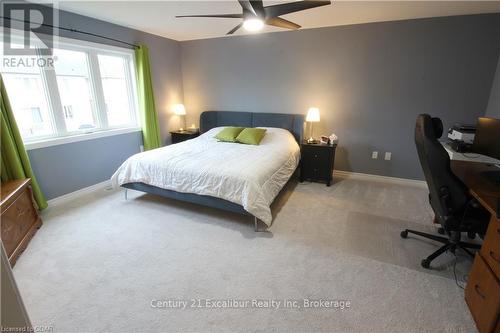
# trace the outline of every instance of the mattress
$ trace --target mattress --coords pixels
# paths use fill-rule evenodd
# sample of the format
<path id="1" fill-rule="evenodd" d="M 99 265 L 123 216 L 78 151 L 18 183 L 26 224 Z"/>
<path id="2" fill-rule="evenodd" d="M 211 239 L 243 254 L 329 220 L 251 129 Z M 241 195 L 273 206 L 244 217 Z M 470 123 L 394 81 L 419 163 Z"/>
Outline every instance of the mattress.
<path id="1" fill-rule="evenodd" d="M 245 210 L 265 223 L 269 226 L 272 221 L 270 205 L 294 172 L 300 160 L 300 149 L 292 134 L 287 130 L 279 128 L 267 128 L 266 134 L 258 146 L 233 143 L 220 142 L 213 137 L 224 127 L 216 127 L 194 139 L 134 155 L 127 159 L 112 176 L 111 180 L 114 187 L 118 187 L 124 184 L 138 182 L 164 189 L 185 193 L 211 196 L 229 201 L 241 205 Z"/>

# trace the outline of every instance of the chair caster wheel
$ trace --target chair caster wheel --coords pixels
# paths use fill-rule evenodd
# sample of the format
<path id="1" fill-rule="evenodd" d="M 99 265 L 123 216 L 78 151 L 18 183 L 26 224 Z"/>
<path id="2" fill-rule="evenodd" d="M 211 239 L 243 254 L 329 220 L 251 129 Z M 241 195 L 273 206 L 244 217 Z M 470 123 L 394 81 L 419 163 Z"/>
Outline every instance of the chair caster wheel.
<path id="1" fill-rule="evenodd" d="M 429 269 L 430 267 L 430 261 L 426 259 L 423 259 L 421 262 L 421 266 L 424 268 Z"/>
<path id="2" fill-rule="evenodd" d="M 439 234 L 444 235 L 445 233 L 445 229 L 441 227 L 439 227 L 437 231 L 438 231 Z"/>
<path id="3" fill-rule="evenodd" d="M 405 230 L 401 232 L 400 235 L 402 238 L 406 239 L 408 236 L 408 232 Z"/>
<path id="4" fill-rule="evenodd" d="M 476 238 L 476 234 L 473 232 L 467 232 L 467 235 L 469 239 L 474 239 Z"/>

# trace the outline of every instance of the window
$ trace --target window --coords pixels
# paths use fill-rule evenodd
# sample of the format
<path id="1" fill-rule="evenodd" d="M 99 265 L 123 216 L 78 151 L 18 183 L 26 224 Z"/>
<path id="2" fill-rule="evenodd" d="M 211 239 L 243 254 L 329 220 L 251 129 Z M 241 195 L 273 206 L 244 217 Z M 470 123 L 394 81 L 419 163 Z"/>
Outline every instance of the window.
<path id="1" fill-rule="evenodd" d="M 84 52 L 64 50 L 55 50 L 54 55 L 56 60 L 54 63 L 56 79 L 62 106 L 65 111 L 64 119 L 67 132 L 72 132 L 97 128 L 99 127 L 99 123 L 97 119 L 94 99 L 92 95 L 90 74 L 88 69 L 87 54 Z"/>
<path id="2" fill-rule="evenodd" d="M 23 138 L 50 136 L 56 133 L 51 120 L 51 114 L 48 101 L 44 91 L 44 86 L 42 74 L 39 68 L 35 67 L 22 66 L 2 67 L 2 74 L 9 96 L 10 102 L 13 108 L 19 129 Z M 16 55 L 15 60 L 21 60 Z"/>
<path id="3" fill-rule="evenodd" d="M 131 117 L 134 103 L 133 99 L 129 98 L 124 98 L 124 96 L 132 96 L 127 93 L 128 89 L 127 84 L 129 80 L 129 73 L 127 70 L 127 64 L 122 57 L 104 55 L 98 55 L 100 73 L 101 75 L 108 122 L 109 126 L 122 126 L 133 121 Z M 124 112 L 124 110 L 128 110 L 128 112 Z"/>
<path id="4" fill-rule="evenodd" d="M 71 40 L 61 38 L 53 53 L 54 67 L 43 67 L 23 65 L 21 60 L 25 56 L 4 56 L 18 61 L 3 62 L 0 68 L 15 117 L 23 139 L 27 144 L 43 141 L 53 140 L 78 135 L 123 129 L 138 128 L 137 103 L 135 84 L 133 50 Z"/>

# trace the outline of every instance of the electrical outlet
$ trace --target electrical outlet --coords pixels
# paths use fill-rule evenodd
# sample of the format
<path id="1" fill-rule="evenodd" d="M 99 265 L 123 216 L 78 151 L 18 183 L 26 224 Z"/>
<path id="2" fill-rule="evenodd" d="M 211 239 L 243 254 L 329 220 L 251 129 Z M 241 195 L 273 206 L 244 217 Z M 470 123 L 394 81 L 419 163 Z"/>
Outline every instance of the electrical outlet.
<path id="1" fill-rule="evenodd" d="M 392 154 L 391 152 L 387 152 L 385 153 L 385 157 L 384 159 L 388 161 L 391 160 Z"/>
<path id="2" fill-rule="evenodd" d="M 373 151 L 372 154 L 372 159 L 378 159 L 378 151 Z"/>
<path id="3" fill-rule="evenodd" d="M 140 152 L 144 152 L 144 146 L 142 145 L 140 145 Z"/>

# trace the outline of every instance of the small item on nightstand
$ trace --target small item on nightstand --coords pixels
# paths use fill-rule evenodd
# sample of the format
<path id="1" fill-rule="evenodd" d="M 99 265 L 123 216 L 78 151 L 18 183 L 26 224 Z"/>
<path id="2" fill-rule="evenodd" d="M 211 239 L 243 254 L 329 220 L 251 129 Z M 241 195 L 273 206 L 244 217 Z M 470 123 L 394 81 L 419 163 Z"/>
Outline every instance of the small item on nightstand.
<path id="1" fill-rule="evenodd" d="M 330 144 L 334 144 L 337 145 L 339 140 L 338 139 L 337 134 L 336 136 L 333 132 L 329 137 L 330 141 Z"/>
<path id="2" fill-rule="evenodd" d="M 320 138 L 320 143 L 323 144 L 330 144 L 330 138 L 326 136 L 322 135 Z"/>
<path id="3" fill-rule="evenodd" d="M 320 139 L 320 143 L 323 144 L 338 144 L 338 137 L 334 134 L 333 133 L 329 136 L 321 135 Z"/>

